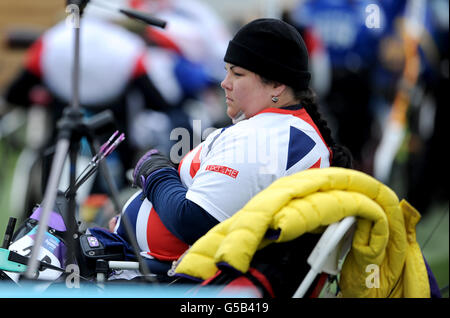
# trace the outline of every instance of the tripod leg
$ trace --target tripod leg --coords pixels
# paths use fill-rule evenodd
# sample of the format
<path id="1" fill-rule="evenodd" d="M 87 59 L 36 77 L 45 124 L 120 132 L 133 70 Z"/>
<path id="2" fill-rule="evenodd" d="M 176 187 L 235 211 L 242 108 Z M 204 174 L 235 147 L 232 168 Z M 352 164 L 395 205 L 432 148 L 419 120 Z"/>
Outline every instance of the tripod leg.
<path id="1" fill-rule="evenodd" d="M 76 218 L 75 214 L 76 208 L 76 190 L 71 188 L 68 193 L 67 197 L 68 201 L 68 220 L 66 236 L 66 240 L 68 256 L 67 258 L 69 264 L 73 262 L 75 258 L 74 237 L 76 233 Z M 72 143 L 69 153 L 70 161 L 70 184 L 75 184 L 76 176 L 76 166 L 79 147 L 79 143 Z"/>
<path id="2" fill-rule="evenodd" d="M 66 157 L 70 146 L 70 141 L 66 139 L 60 139 L 57 144 L 53 163 L 42 204 L 43 208 L 38 227 L 37 233 L 30 258 L 26 274 L 26 278 L 33 279 L 38 268 L 38 258 L 40 251 L 48 226 L 48 222 L 51 210 L 53 208 L 57 193 L 58 186 L 64 163 Z"/>

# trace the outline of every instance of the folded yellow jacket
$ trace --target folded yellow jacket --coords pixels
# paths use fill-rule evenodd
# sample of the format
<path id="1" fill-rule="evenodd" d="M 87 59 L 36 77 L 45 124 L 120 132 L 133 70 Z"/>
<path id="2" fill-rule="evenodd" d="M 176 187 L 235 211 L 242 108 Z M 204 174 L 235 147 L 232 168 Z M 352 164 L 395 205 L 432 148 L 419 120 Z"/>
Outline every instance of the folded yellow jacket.
<path id="1" fill-rule="evenodd" d="M 202 237 L 188 250 L 175 269 L 176 273 L 205 280 L 213 276 L 218 270 L 217 264 L 225 263 L 244 273 L 248 270 L 253 256 L 256 251 L 271 243 L 290 241 L 307 232 L 322 232 L 326 226 L 339 221 L 348 216 L 354 216 L 358 219 L 351 248 L 342 267 L 339 284 L 342 297 L 430 297 L 430 289 L 426 267 L 420 248 L 416 240 L 415 226 L 420 219 L 420 214 L 404 200 L 399 202 L 397 195 L 388 187 L 367 174 L 349 169 L 331 167 L 322 169 L 312 169 L 279 179 L 249 201 L 243 208 L 230 218 L 214 227 Z M 366 268 L 373 268 L 373 263 L 379 270 L 379 284 L 374 287 L 366 282 L 369 274 Z M 265 234 L 270 229 L 280 231 L 276 240 L 266 238 Z"/>

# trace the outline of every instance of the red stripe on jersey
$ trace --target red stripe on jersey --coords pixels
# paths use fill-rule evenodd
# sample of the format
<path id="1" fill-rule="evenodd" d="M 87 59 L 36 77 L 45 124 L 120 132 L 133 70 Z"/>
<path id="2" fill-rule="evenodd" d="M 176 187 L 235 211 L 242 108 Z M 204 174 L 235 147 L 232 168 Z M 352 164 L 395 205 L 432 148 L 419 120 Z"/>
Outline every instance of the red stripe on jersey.
<path id="1" fill-rule="evenodd" d="M 191 163 L 190 168 L 190 174 L 193 179 L 200 167 L 200 155 L 202 147 L 199 147 L 199 149 L 195 155 Z"/>
<path id="2" fill-rule="evenodd" d="M 283 109 L 271 107 L 264 109 L 256 114 L 255 115 L 255 116 L 263 113 L 270 113 L 287 114 L 294 115 L 301 110 L 293 110 Z"/>
<path id="3" fill-rule="evenodd" d="M 148 27 L 147 29 L 146 27 L 146 34 L 149 39 L 157 44 L 158 46 L 172 50 L 181 55 L 183 55 L 181 50 L 177 44 L 165 34 L 162 32 L 152 27 Z"/>
<path id="4" fill-rule="evenodd" d="M 146 74 L 145 59 L 145 53 L 143 53 L 143 54 L 139 56 L 138 60 L 137 60 L 132 73 L 132 78 L 136 78 L 142 75 Z"/>
<path id="5" fill-rule="evenodd" d="M 320 137 L 325 145 L 327 145 L 320 132 L 320 131 L 310 116 L 304 108 L 298 110 L 296 114 L 293 115 L 305 121 L 309 124 L 315 129 L 317 133 Z"/>
<path id="6" fill-rule="evenodd" d="M 35 75 L 41 77 L 42 75 L 41 63 L 41 59 L 43 47 L 43 41 L 41 36 L 31 47 L 30 47 L 26 54 L 25 67 L 26 65 L 27 71 L 28 70 Z"/>
<path id="7" fill-rule="evenodd" d="M 190 246 L 183 242 L 176 237 L 165 227 L 154 208 L 152 207 L 148 220 L 147 225 L 147 242 L 150 252 L 149 250 L 148 254 L 160 260 L 167 261 L 172 261 L 178 259 L 188 248 Z"/>
<path id="8" fill-rule="evenodd" d="M 195 158 L 191 161 L 191 165 L 189 169 L 191 173 L 191 170 L 193 174 L 193 175 L 191 174 L 191 177 L 195 176 L 195 175 L 198 170 L 200 166 L 200 162 L 199 158 L 201 149 L 201 146 L 200 148 L 194 157 Z M 180 162 L 178 168 L 178 172 L 180 175 L 181 169 L 181 168 L 185 160 L 195 149 L 195 148 L 188 152 L 188 154 L 183 157 Z M 196 157 L 198 162 L 198 167 L 194 166 L 193 168 L 192 164 L 194 161 Z"/>
<path id="9" fill-rule="evenodd" d="M 321 158 L 319 158 L 319 160 L 308 169 L 315 168 L 320 168 L 321 160 Z"/>

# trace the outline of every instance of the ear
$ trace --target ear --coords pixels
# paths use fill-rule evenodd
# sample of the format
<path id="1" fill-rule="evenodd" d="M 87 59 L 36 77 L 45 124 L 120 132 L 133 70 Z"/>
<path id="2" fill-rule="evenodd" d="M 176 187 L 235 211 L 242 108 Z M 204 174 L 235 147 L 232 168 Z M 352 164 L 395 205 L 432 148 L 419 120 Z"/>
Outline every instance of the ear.
<path id="1" fill-rule="evenodd" d="M 288 87 L 284 84 L 278 83 L 277 82 L 273 84 L 273 96 L 277 96 L 279 97 L 287 88 Z"/>

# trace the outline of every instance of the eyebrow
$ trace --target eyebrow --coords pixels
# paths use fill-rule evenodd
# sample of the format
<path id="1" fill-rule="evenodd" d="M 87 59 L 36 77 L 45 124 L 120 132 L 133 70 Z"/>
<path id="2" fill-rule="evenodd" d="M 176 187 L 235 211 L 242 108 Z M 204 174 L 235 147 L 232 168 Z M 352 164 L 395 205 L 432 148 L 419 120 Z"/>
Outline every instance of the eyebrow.
<path id="1" fill-rule="evenodd" d="M 232 70 L 236 67 L 238 66 L 236 65 L 232 65 L 228 68 L 231 70 Z M 227 66 L 225 64 L 224 69 L 227 70 Z"/>

